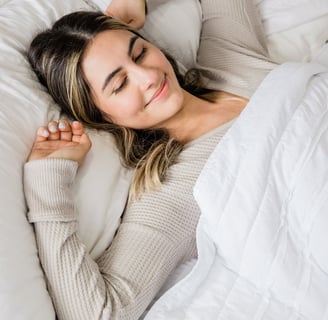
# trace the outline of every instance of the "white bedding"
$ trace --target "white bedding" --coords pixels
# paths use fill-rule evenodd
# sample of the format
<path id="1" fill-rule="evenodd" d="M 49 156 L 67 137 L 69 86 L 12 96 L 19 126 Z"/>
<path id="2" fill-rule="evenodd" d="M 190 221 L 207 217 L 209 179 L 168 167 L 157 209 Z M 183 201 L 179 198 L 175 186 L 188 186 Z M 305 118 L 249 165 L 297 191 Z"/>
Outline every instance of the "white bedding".
<path id="1" fill-rule="evenodd" d="M 319 60 L 327 64 L 285 64 L 271 72 L 254 95 L 248 105 L 218 145 L 205 166 L 196 184 L 194 193 L 202 213 L 197 230 L 198 260 L 193 270 L 182 280 L 162 297 L 149 312 L 146 319 L 194 320 L 198 319 L 215 320 L 223 319 L 236 320 L 268 319 L 272 320 L 297 319 L 317 320 L 328 318 L 328 108 L 328 51 Z"/>
<path id="2" fill-rule="evenodd" d="M 281 63 L 288 61 L 311 61 L 326 42 L 328 38 L 328 1 L 324 0 L 254 0 L 261 17 L 266 35 L 268 50 L 271 56 L 276 62 Z"/>
<path id="3" fill-rule="evenodd" d="M 37 31 L 48 27 L 59 17 L 69 12 L 82 9 L 94 10 L 95 6 L 92 0 L 47 1 L 43 0 L 0 0 L 0 150 L 0 201 L 1 205 L 0 224 L 0 319 L 49 320 L 56 318 L 47 290 L 45 282 L 38 259 L 33 230 L 26 220 L 26 209 L 22 185 L 22 168 L 31 147 L 36 129 L 51 119 L 59 119 L 60 112 L 47 93 L 40 85 L 31 71 L 25 57 L 25 51 L 29 42 Z M 93 142 L 93 147 L 79 173 L 75 186 L 75 202 L 80 214 L 79 232 L 91 255 L 95 258 L 109 245 L 118 224 L 124 207 L 131 174 L 121 166 L 111 136 L 93 130 L 90 134 Z M 177 58 L 181 66 L 186 68 L 193 65 L 196 55 L 201 23 L 201 14 L 198 0 L 149 0 L 151 12 L 142 31 L 145 35 L 167 49 Z M 307 8 L 312 10 L 311 21 L 302 20 L 284 30 L 266 29 L 269 49 L 276 61 L 294 60 L 307 61 L 311 59 L 327 39 L 328 12 L 323 10 L 316 18 L 317 8 L 311 4 L 313 0 L 307 0 Z M 254 0 L 257 4 L 261 14 L 271 5 L 271 10 L 277 11 L 276 0 Z M 188 272 L 193 265 L 186 264 L 174 274 L 172 282 L 177 282 L 176 278 L 184 275 L 184 267 Z M 266 28 L 271 17 L 262 15 L 263 21 Z M 94 0 L 97 4 L 104 6 L 107 0 Z M 315 3 L 327 4 L 327 0 L 316 0 Z M 279 24 L 279 14 L 275 14 L 275 23 Z M 171 279 L 166 285 L 171 286 Z M 285 0 L 285 4 L 291 3 Z"/>
<path id="4" fill-rule="evenodd" d="M 52 119 L 58 120 L 61 113 L 46 91 L 39 83 L 27 62 L 25 52 L 33 36 L 39 31 L 51 26 L 54 21 L 65 14 L 78 10 L 94 10 L 95 7 L 91 0 L 67 0 L 63 1 L 27 0 L 0 0 L 0 161 L 0 201 L 1 205 L 0 226 L 0 320 L 7 320 L 48 320 L 55 319 L 55 313 L 46 287 L 46 283 L 39 263 L 33 230 L 26 219 L 26 207 L 22 185 L 22 169 L 31 148 L 37 128 Z M 93 146 L 78 174 L 74 188 L 75 202 L 79 215 L 79 235 L 93 258 L 97 258 L 109 245 L 120 222 L 120 217 L 124 208 L 128 191 L 131 173 L 121 166 L 112 137 L 108 134 L 90 130 Z M 200 26 L 199 3 L 195 0 L 178 0 L 178 12 L 184 11 L 188 13 L 185 23 L 183 38 L 178 33 L 169 38 L 174 42 L 177 49 L 181 46 L 188 49 L 178 57 L 181 64 L 190 63 L 192 56 L 197 49 L 197 42 Z M 156 33 L 164 32 L 166 23 L 162 15 L 172 8 L 167 3 L 159 12 L 155 9 L 150 16 L 144 31 L 151 30 L 151 34 L 156 38 Z M 176 13 L 172 11 L 170 28 L 181 20 Z"/>

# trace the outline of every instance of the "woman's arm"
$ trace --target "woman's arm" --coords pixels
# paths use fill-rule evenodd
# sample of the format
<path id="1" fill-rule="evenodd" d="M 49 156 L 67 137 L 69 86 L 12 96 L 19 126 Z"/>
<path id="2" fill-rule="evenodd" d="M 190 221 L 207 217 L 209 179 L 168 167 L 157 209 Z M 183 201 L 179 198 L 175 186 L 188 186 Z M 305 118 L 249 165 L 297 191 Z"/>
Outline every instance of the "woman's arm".
<path id="1" fill-rule="evenodd" d="M 117 18 L 137 29 L 139 29 L 143 27 L 145 21 L 145 17 L 147 9 L 146 4 L 146 0 L 112 0 L 110 4 L 105 11 L 106 14 Z"/>
<path id="2" fill-rule="evenodd" d="M 224 40 L 231 43 L 267 57 L 266 42 L 262 24 L 253 0 L 201 0 L 202 13 L 203 17 L 203 24 L 202 35 L 204 38 L 208 38 L 212 37 Z"/>
<path id="3" fill-rule="evenodd" d="M 202 29 L 198 54 L 198 66 L 203 72 L 204 76 L 208 81 L 207 86 L 212 89 L 219 89 L 249 98 L 269 71 L 271 71 L 276 65 L 273 63 L 268 55 L 262 24 L 259 17 L 253 0 L 202 0 L 201 3 L 203 16 Z"/>
<path id="4" fill-rule="evenodd" d="M 155 196 L 156 206 L 141 202 L 130 206 L 125 213 L 122 223 L 110 247 L 95 263 L 77 236 L 78 214 L 75 210 L 73 203 L 72 186 L 78 165 L 77 161 L 68 159 L 75 156 L 74 148 L 79 146 L 72 142 L 74 134 L 57 129 L 55 133 L 43 134 L 49 130 L 42 128 L 39 132 L 30 157 L 30 161 L 25 166 L 25 192 L 29 210 L 28 217 L 30 222 L 34 224 L 40 260 L 45 273 L 50 293 L 59 319 L 79 320 L 108 319 L 138 319 L 156 294 L 170 273 L 189 253 L 191 230 L 183 218 L 177 222 L 176 217 L 180 218 L 184 203 L 175 208 L 164 198 L 162 207 Z"/>

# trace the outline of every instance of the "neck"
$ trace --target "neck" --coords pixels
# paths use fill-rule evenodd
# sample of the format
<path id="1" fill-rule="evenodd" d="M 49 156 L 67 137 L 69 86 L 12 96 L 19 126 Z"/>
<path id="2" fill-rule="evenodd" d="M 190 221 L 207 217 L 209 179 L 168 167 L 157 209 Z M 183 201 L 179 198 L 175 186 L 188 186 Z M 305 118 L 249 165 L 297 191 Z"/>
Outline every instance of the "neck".
<path id="1" fill-rule="evenodd" d="M 231 94 L 222 92 L 217 94 L 215 98 L 216 102 L 211 102 L 204 100 L 192 95 L 184 90 L 184 102 L 183 107 L 171 120 L 166 127 L 171 135 L 177 140 L 181 142 L 186 143 L 196 139 L 201 136 L 231 120 L 238 116 L 247 103 L 247 99 L 235 96 Z"/>

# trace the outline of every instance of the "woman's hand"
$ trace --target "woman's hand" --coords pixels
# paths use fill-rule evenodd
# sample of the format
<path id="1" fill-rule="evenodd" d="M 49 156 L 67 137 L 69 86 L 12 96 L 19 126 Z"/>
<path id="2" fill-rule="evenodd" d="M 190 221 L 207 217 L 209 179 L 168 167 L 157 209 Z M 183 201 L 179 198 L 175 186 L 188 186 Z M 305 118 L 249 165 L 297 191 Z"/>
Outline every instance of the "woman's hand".
<path id="1" fill-rule="evenodd" d="M 106 14 L 114 17 L 137 29 L 139 29 L 143 27 L 145 21 L 146 9 L 146 0 L 112 0 L 110 4 L 105 11 Z"/>
<path id="2" fill-rule="evenodd" d="M 74 121 L 71 125 L 68 120 L 63 119 L 58 122 L 53 121 L 49 123 L 47 127 L 40 127 L 37 132 L 35 140 L 30 154 L 28 160 L 29 161 L 47 158 L 58 158 L 76 161 L 80 164 L 82 163 L 91 146 L 91 142 L 88 136 L 84 131 L 82 124 L 80 122 Z"/>

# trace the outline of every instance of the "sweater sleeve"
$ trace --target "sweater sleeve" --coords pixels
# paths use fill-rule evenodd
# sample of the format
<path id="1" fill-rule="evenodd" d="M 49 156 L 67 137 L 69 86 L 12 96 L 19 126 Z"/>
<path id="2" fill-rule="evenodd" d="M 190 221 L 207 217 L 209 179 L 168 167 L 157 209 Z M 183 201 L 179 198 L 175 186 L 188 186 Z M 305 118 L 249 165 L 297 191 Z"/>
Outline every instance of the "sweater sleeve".
<path id="1" fill-rule="evenodd" d="M 120 227 L 110 247 L 97 261 L 93 261 L 77 234 L 78 222 L 78 214 L 74 211 L 73 198 L 71 192 L 77 166 L 76 162 L 58 159 L 47 159 L 26 163 L 24 173 L 24 185 L 27 202 L 29 209 L 28 218 L 34 225 L 40 260 L 47 279 L 48 288 L 55 307 L 58 319 L 74 320 L 113 319 L 138 319 L 159 290 L 169 274 L 188 253 L 190 246 L 190 231 L 181 220 L 179 232 L 172 225 L 178 227 L 179 222 L 170 220 L 170 216 L 165 215 L 164 220 L 168 227 L 163 229 L 161 220 L 156 221 L 156 217 L 163 219 L 160 205 L 155 215 L 149 214 L 149 224 L 132 204 L 127 211 Z M 145 211 L 147 207 L 142 202 L 137 204 L 141 211 Z M 163 210 L 172 211 L 164 198 L 165 203 Z M 175 213 L 172 218 L 179 216 Z M 149 211 L 155 209 L 150 206 Z"/>
<path id="2" fill-rule="evenodd" d="M 202 29 L 197 60 L 197 66 L 202 72 L 206 81 L 206 86 L 211 89 L 218 90 L 223 90 L 235 94 L 249 98 L 269 71 L 270 71 L 276 66 L 270 59 L 268 55 L 262 24 L 253 0 L 201 0 L 202 12 Z"/>
<path id="3" fill-rule="evenodd" d="M 221 39 L 225 39 L 230 42 L 257 52 L 264 55 L 267 55 L 266 46 L 262 23 L 253 0 L 201 0 L 203 20 L 203 33 L 209 37 L 213 36 Z M 216 24 L 214 28 L 208 26 L 208 25 Z"/>

